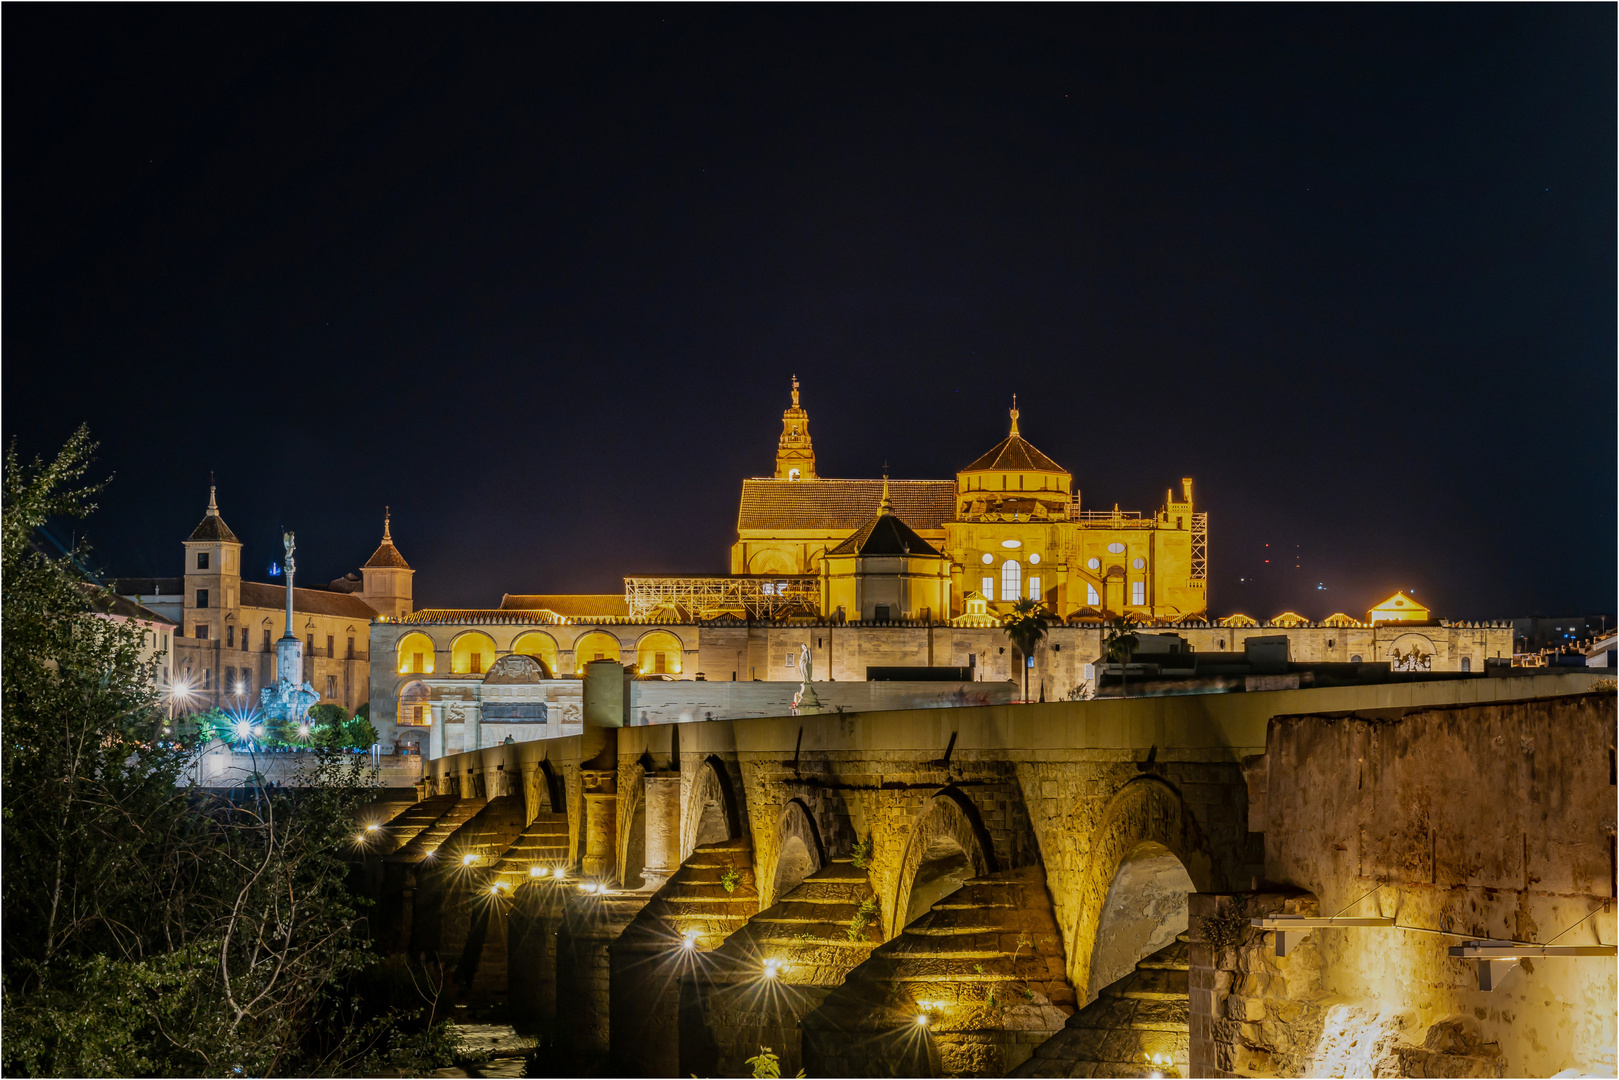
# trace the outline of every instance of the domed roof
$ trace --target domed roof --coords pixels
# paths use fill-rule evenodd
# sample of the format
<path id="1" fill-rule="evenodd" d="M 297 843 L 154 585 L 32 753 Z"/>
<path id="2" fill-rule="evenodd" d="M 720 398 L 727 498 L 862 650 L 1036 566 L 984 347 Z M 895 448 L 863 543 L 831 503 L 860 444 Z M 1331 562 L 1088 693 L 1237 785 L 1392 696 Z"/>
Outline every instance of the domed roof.
<path id="1" fill-rule="evenodd" d="M 963 472 L 994 471 L 1023 471 L 1050 472 L 1066 474 L 1067 470 L 1034 447 L 1019 435 L 1018 425 L 1019 411 L 1016 407 L 1014 397 L 1014 405 L 1010 413 L 1012 423 L 1009 435 L 988 452 L 960 471 Z"/>

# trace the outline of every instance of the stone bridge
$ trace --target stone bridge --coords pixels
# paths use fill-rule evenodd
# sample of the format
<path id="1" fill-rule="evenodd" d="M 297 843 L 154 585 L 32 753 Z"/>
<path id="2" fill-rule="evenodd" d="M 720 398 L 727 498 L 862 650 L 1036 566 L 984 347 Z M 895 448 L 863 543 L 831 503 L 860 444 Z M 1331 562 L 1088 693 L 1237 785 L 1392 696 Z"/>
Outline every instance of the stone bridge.
<path id="1" fill-rule="evenodd" d="M 784 1075 L 1035 1075 L 1117 1075 L 1128 1069 L 1185 1075 L 1190 1067 L 1188 895 L 1228 896 L 1266 887 L 1265 805 L 1278 803 L 1279 779 L 1263 765 L 1275 716 L 1389 717 L 1518 700 L 1588 688 L 1585 676 L 1489 679 L 1232 694 L 753 719 L 622 728 L 619 666 L 602 661 L 586 673 L 584 735 L 495 747 L 428 761 L 415 803 L 378 804 L 368 812 L 357 878 L 379 903 L 372 918 L 379 947 L 441 968 L 459 1001 L 503 1006 L 515 1022 L 541 1030 L 558 1068 L 636 1075 L 749 1075 L 746 1060 L 767 1045 L 780 1055 Z M 1073 1050 L 1076 1024 L 1101 1033 Z"/>

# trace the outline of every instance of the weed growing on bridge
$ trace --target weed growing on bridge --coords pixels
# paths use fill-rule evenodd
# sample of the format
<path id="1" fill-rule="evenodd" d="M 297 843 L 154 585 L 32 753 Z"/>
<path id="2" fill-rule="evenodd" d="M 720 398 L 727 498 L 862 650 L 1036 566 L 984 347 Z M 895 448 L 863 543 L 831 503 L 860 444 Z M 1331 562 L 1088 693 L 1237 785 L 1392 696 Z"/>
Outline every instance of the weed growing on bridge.
<path id="1" fill-rule="evenodd" d="M 873 849 L 873 842 L 869 836 L 864 839 L 856 839 L 851 846 L 851 860 L 854 867 L 862 870 L 867 869 Z"/>
<path id="2" fill-rule="evenodd" d="M 860 905 L 846 928 L 846 935 L 850 941 L 858 941 L 864 938 L 867 928 L 876 916 L 876 904 L 874 899 L 867 898 Z"/>
<path id="3" fill-rule="evenodd" d="M 1200 920 L 1198 932 L 1202 942 L 1216 952 L 1237 945 L 1246 931 L 1248 920 L 1236 909 L 1228 909 L 1213 915 L 1205 916 Z"/>
<path id="4" fill-rule="evenodd" d="M 720 878 L 720 884 L 728 894 L 733 894 L 740 882 L 740 874 L 733 868 L 727 868 L 722 874 Z"/>

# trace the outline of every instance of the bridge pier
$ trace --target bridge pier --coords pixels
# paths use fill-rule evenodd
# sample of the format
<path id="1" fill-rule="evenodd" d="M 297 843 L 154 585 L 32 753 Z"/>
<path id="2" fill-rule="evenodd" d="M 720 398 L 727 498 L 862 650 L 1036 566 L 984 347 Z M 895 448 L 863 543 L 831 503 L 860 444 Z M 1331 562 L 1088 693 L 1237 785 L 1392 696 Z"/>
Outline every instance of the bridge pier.
<path id="1" fill-rule="evenodd" d="M 668 881 L 680 865 L 680 849 L 681 777 L 678 771 L 649 772 L 644 775 L 645 823 L 645 865 L 642 871 L 643 887 L 654 892 Z"/>

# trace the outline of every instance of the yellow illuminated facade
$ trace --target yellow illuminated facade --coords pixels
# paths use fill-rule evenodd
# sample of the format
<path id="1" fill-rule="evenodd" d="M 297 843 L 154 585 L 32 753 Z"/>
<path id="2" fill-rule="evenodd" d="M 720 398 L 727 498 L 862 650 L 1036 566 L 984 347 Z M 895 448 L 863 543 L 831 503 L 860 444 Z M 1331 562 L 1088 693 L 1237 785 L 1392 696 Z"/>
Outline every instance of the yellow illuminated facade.
<path id="1" fill-rule="evenodd" d="M 855 604 L 846 551 L 835 568 L 821 565 L 868 521 L 879 494 L 901 524 L 944 559 L 950 584 L 938 604 L 894 601 L 887 604 L 941 619 L 966 614 L 965 597 L 975 592 L 993 613 L 1004 613 L 1019 599 L 1036 599 L 1062 619 L 1100 620 L 1124 614 L 1158 622 L 1201 617 L 1207 612 L 1207 516 L 1194 508 L 1191 478 L 1184 478 L 1155 514 L 1083 508 L 1072 474 L 1022 438 L 1015 404 L 1008 437 L 948 481 L 828 480 L 815 475 L 813 452 L 795 378 L 792 407 L 785 412 L 774 476 L 745 481 L 731 563 L 732 574 L 820 575 L 830 583 L 823 589 L 822 615 L 834 615 L 840 606 L 850 618 L 869 604 Z M 904 574 L 914 580 L 918 569 L 908 564 Z M 861 588 L 872 589 L 868 574 Z"/>
<path id="2" fill-rule="evenodd" d="M 1402 593 L 1398 592 L 1369 610 L 1367 622 L 1373 624 L 1380 622 L 1405 621 L 1425 622 L 1431 619 L 1431 610 Z"/>

